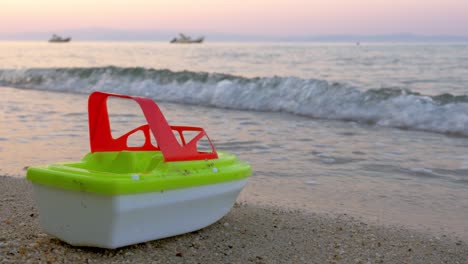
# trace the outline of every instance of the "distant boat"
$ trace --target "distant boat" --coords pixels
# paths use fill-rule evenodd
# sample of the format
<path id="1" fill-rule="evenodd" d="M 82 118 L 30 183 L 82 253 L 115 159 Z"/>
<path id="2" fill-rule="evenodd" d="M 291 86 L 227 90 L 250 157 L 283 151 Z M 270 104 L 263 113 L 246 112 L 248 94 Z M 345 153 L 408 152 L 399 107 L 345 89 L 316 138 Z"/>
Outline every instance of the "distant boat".
<path id="1" fill-rule="evenodd" d="M 171 40 L 170 43 L 180 43 L 184 44 L 197 43 L 201 43 L 204 41 L 204 37 L 203 36 L 195 39 L 193 39 L 189 36 L 183 35 L 185 34 L 180 33 L 178 38 L 176 37 Z"/>
<path id="2" fill-rule="evenodd" d="M 63 38 L 55 34 L 53 34 L 53 35 L 49 40 L 49 42 L 54 43 L 62 43 L 69 42 L 71 41 L 71 37 Z"/>

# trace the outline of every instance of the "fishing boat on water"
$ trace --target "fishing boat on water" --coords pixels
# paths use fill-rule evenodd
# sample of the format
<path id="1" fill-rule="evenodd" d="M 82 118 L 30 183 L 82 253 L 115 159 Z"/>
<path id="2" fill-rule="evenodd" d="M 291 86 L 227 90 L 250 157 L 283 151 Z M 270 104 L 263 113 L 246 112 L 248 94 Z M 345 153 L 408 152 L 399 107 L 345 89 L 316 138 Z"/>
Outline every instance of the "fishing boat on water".
<path id="1" fill-rule="evenodd" d="M 59 36 L 55 34 L 53 34 L 53 35 L 49 40 L 50 43 L 64 43 L 69 42 L 71 41 L 71 37 L 64 38 Z"/>
<path id="2" fill-rule="evenodd" d="M 204 41 L 204 37 L 203 36 L 193 39 L 189 36 L 187 36 L 181 33 L 179 33 L 179 37 L 176 37 L 171 40 L 170 43 L 179 43 L 186 44 L 197 43 L 201 43 Z"/>

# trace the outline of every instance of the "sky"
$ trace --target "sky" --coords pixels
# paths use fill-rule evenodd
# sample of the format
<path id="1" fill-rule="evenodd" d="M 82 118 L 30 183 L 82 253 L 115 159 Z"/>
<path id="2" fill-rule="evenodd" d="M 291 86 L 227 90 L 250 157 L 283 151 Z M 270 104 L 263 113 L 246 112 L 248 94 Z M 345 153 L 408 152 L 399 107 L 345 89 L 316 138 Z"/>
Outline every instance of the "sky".
<path id="1" fill-rule="evenodd" d="M 128 30 L 150 30 L 194 32 L 206 33 L 213 32 L 231 34 L 274 36 L 335 35 L 341 34 L 372 35 L 407 33 L 426 35 L 445 35 L 468 36 L 468 0 L 249 0 L 96 0 L 0 0 L 0 33 L 47 32 L 89 28 L 98 28 Z"/>

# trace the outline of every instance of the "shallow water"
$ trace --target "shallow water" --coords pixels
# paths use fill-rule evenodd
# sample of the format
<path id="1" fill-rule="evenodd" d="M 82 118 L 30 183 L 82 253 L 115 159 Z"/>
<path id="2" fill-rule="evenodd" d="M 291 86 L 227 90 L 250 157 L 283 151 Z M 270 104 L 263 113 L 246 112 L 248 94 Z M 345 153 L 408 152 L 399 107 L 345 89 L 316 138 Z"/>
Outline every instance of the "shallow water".
<path id="1" fill-rule="evenodd" d="M 318 120 L 288 114 L 231 110 L 166 103 L 159 103 L 170 124 L 203 126 L 218 149 L 235 153 L 252 164 L 254 174 L 240 200 L 270 204 L 317 212 L 353 214 L 378 223 L 391 224 L 401 224 L 418 228 L 429 228 L 436 232 L 453 232 L 468 239 L 468 192 L 468 142 L 466 137 L 456 137 L 440 134 L 378 127 L 349 122 Z M 0 87 L 0 173 L 21 176 L 25 174 L 25 166 L 81 159 L 89 149 L 87 118 L 87 95 L 60 93 Z M 141 124 L 140 112 L 131 102 L 117 101 L 110 104 L 113 133 L 119 134 Z"/>

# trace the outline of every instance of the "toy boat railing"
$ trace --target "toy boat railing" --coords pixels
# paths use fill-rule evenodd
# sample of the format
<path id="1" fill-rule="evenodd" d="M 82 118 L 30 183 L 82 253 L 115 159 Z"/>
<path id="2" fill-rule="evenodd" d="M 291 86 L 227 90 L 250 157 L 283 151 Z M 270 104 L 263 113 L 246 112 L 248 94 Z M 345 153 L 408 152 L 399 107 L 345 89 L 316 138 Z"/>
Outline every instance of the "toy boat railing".
<path id="1" fill-rule="evenodd" d="M 120 151 L 126 150 L 135 151 L 143 151 L 160 150 L 164 157 L 165 161 L 183 161 L 192 160 L 215 159 L 219 157 L 211 141 L 203 128 L 199 127 L 179 126 L 170 126 L 156 103 L 149 98 L 99 92 L 94 92 L 89 96 L 88 105 L 89 125 L 91 152 L 97 152 Z M 116 139 L 112 137 L 107 106 L 107 101 L 108 97 L 115 97 L 134 100 L 139 104 L 148 123 L 133 129 Z M 144 145 L 138 147 L 128 146 L 127 141 L 129 136 L 139 131 L 143 132 L 145 139 Z M 211 146 L 211 152 L 198 151 L 197 146 L 198 141 L 205 137 Z M 187 143 L 182 133 L 187 131 L 194 132 L 199 133 Z M 158 146 L 152 145 L 150 132 L 154 135 Z M 181 143 L 181 145 L 174 134 L 178 133 Z"/>

